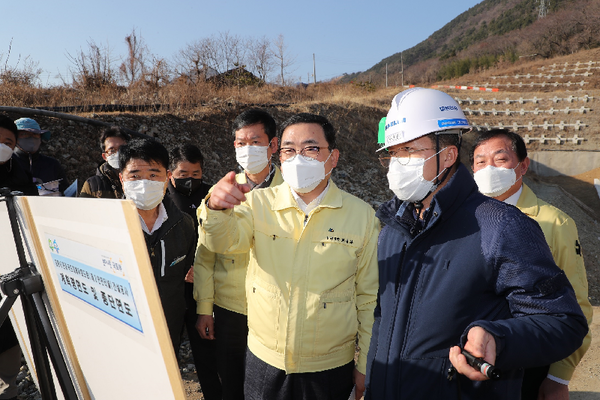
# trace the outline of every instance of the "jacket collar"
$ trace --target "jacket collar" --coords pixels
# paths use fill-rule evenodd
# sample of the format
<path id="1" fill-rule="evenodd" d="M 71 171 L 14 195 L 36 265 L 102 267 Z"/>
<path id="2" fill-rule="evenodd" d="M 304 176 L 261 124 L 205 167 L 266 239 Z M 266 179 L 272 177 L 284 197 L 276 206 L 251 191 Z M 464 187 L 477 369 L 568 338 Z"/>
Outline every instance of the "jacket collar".
<path id="1" fill-rule="evenodd" d="M 118 170 L 113 168 L 105 161 L 105 162 L 99 165 L 97 175 L 103 175 L 110 179 L 112 181 L 118 182 L 120 183 L 119 175 L 119 171 Z"/>
<path id="2" fill-rule="evenodd" d="M 534 218 L 538 215 L 539 211 L 538 198 L 534 193 L 527 185 L 523 184 L 523 189 L 521 194 L 517 202 L 516 206 L 525 214 L 529 216 Z"/>
<path id="3" fill-rule="evenodd" d="M 40 152 L 39 150 L 34 153 L 29 153 L 22 150 L 17 146 L 15 146 L 14 153 L 14 154 L 22 159 L 33 160 L 37 160 L 40 156 Z"/>
<path id="4" fill-rule="evenodd" d="M 164 222 L 160 229 L 163 231 L 167 231 L 176 224 L 183 218 L 183 213 L 167 195 L 163 199 L 162 203 L 168 216 L 168 217 Z"/>
<path id="5" fill-rule="evenodd" d="M 280 185 L 277 188 L 275 199 L 272 204 L 272 211 L 279 211 L 290 208 L 299 208 L 298 205 L 291 192 L 291 187 L 285 182 Z M 328 191 L 318 207 L 316 208 L 341 208 L 343 203 L 342 198 L 342 192 L 330 178 Z"/>
<path id="6" fill-rule="evenodd" d="M 475 193 L 479 193 L 478 188 L 473 178 L 466 167 L 461 163 L 460 163 L 455 174 L 451 177 L 449 181 L 433 198 L 432 205 L 435 211 L 441 216 L 453 214 L 466 200 L 470 196 Z"/>

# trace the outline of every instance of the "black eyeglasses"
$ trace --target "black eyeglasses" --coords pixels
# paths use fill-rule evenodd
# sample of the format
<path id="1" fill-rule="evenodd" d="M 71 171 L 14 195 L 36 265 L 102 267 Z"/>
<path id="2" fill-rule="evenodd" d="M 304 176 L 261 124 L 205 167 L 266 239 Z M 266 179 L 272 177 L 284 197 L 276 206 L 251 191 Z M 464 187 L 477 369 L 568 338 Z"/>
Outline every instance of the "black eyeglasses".
<path id="1" fill-rule="evenodd" d="M 298 153 L 305 158 L 315 159 L 319 156 L 320 149 L 328 149 L 328 146 L 321 146 L 323 147 L 315 146 L 308 146 L 298 151 L 294 148 L 290 147 L 283 147 L 279 149 L 280 156 L 282 160 L 286 160 L 294 158 Z"/>

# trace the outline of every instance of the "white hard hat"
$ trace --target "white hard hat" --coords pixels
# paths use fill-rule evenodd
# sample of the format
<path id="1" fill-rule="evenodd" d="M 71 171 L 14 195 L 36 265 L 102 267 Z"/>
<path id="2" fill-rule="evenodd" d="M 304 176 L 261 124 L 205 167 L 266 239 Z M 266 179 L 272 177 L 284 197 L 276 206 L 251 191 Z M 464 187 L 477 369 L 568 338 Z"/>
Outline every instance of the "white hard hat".
<path id="1" fill-rule="evenodd" d="M 392 101 L 392 105 L 386 117 L 384 145 L 378 151 L 382 150 L 395 145 L 405 143 L 434 132 L 445 133 L 458 133 L 472 129 L 469 124 L 460 106 L 451 96 L 438 90 L 422 88 L 411 88 L 396 95 Z"/>

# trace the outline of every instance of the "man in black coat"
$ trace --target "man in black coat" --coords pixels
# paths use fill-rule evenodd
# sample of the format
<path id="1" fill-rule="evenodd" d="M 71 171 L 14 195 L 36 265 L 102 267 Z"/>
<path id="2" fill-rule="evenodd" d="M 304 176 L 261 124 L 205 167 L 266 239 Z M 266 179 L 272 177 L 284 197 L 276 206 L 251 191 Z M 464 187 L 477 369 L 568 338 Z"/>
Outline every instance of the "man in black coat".
<path id="1" fill-rule="evenodd" d="M 167 171 L 169 164 L 169 153 L 158 141 L 136 139 L 120 147 L 119 154 L 120 178 L 126 198 L 134 202 L 140 216 L 140 220 L 164 313 L 175 353 L 177 355 L 180 343 L 180 337 L 183 326 L 186 307 L 184 292 L 184 281 L 186 274 L 194 262 L 196 234 L 192 217 L 180 211 L 170 199 L 164 197 L 168 182 Z"/>
<path id="2" fill-rule="evenodd" d="M 202 181 L 203 171 L 203 157 L 200 149 L 190 143 L 174 148 L 170 153 L 170 168 L 168 172 L 169 182 L 166 197 L 173 201 L 180 210 L 189 214 L 194 220 L 197 232 L 198 222 L 196 216 L 196 210 L 212 186 Z M 214 341 L 202 339 L 195 327 L 198 316 L 196 312 L 197 307 L 193 294 L 193 284 L 194 270 L 190 268 L 186 276 L 185 289 L 186 307 L 185 324 L 196 368 L 198 378 L 205 400 L 220 400 L 222 396 L 222 386 L 217 372 L 216 345 Z"/>

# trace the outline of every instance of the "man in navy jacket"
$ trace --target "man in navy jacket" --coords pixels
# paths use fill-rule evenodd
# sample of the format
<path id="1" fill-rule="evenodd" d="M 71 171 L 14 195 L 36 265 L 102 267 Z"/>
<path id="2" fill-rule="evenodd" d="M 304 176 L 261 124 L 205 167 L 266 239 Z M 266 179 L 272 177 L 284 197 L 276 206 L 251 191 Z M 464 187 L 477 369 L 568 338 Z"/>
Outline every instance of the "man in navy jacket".
<path id="1" fill-rule="evenodd" d="M 367 368 L 366 399 L 473 399 L 488 398 L 519 399 L 523 368 L 549 364 L 570 354 L 580 346 L 587 331 L 587 325 L 568 280 L 554 262 L 539 226 L 515 208 L 481 195 L 466 168 L 459 161 L 460 136 L 469 126 L 458 104 L 447 94 L 431 89 L 410 89 L 395 96 L 386 120 L 385 143 L 380 160 L 388 169 L 389 186 L 396 196 L 381 206 L 377 214 L 385 226 L 380 235 L 378 252 L 380 285 Z M 502 370 L 500 380 L 492 380 L 468 365 L 462 348 Z"/>

